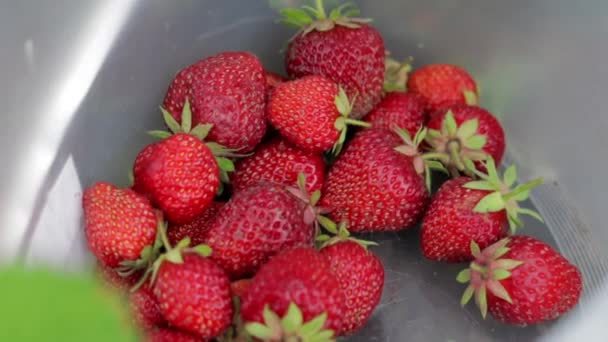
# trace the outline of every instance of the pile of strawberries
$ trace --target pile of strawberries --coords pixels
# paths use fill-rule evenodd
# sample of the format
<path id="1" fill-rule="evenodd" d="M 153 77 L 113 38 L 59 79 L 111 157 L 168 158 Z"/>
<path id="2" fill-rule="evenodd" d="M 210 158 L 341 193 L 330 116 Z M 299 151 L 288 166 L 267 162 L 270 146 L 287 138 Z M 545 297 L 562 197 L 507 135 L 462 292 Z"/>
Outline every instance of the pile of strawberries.
<path id="1" fill-rule="evenodd" d="M 350 2 L 327 13 L 319 0 L 316 7 L 283 9 L 284 22 L 300 29 L 291 40 L 286 55 L 287 79 L 266 71 L 256 56 L 245 52 L 224 52 L 204 59 L 179 71 L 170 85 L 161 108 L 168 129 L 150 132 L 160 140 L 143 148 L 134 162 L 132 187 L 123 189 L 101 181 L 87 189 L 83 198 L 88 246 L 98 260 L 100 272 L 109 283 L 129 297 L 134 321 L 149 341 L 332 341 L 342 335 L 353 334 L 364 325 L 380 301 L 385 275 L 381 261 L 367 248 L 375 243 L 354 238 L 351 233 L 406 230 L 420 225 L 421 250 L 424 257 L 440 262 L 470 262 L 470 267 L 458 274 L 457 280 L 468 285 L 461 300 L 464 306 L 473 296 L 482 313 L 509 324 L 527 325 L 557 318 L 577 304 L 582 288 L 581 273 L 549 245 L 532 237 L 513 235 L 523 224 L 521 214 L 542 220 L 537 213 L 519 205 L 542 180 L 517 185 L 517 168 L 508 166 L 501 177 L 497 170 L 505 149 L 505 134 L 497 118 L 476 104 L 480 94 L 475 81 L 464 69 L 448 64 L 428 65 L 410 73 L 410 66 L 387 57 L 382 37 Z"/>

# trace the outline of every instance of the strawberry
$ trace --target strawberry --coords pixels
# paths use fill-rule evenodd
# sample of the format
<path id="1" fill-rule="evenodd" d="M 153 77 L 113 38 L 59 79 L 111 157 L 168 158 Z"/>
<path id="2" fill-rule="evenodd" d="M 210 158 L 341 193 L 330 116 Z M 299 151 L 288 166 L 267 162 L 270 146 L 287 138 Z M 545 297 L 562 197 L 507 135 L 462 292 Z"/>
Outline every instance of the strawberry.
<path id="1" fill-rule="evenodd" d="M 170 244 L 175 245 L 180 241 L 186 237 L 190 238 L 192 245 L 198 245 L 204 243 L 208 232 L 217 213 L 224 204 L 223 202 L 216 202 L 214 201 L 203 211 L 204 212 L 192 221 L 188 223 L 180 225 L 170 225 L 167 233 Z"/>
<path id="2" fill-rule="evenodd" d="M 318 153 L 325 151 L 333 147 L 332 152 L 338 154 L 344 142 L 348 124 L 363 126 L 369 126 L 369 124 L 348 118 L 352 107 L 343 89 L 329 79 L 322 76 L 308 76 L 292 81 L 286 82 L 275 90 L 267 106 L 268 118 L 271 124 L 288 140 L 303 150 Z"/>
<path id="3" fill-rule="evenodd" d="M 306 152 L 301 150 L 282 139 L 276 138 L 259 146 L 251 156 L 239 160 L 235 165 L 235 170 L 231 178 L 233 189 L 239 191 L 263 181 L 272 182 L 296 187 L 298 175 L 301 172 L 306 176 L 307 191 L 311 192 L 321 189 L 325 176 L 325 163 L 322 157 L 316 153 Z"/>
<path id="4" fill-rule="evenodd" d="M 323 75 L 345 88 L 348 98 L 354 99 L 352 117 L 358 119 L 362 117 L 374 107 L 381 100 L 384 77 L 384 66 L 385 52 L 383 39 L 377 30 L 366 24 L 370 19 L 354 18 L 360 12 L 353 3 L 346 3 L 333 10 L 327 15 L 321 0 L 316 2 L 316 8 L 297 9 L 291 8 L 283 9 L 281 12 L 284 17 L 283 22 L 301 29 L 290 42 L 286 56 L 286 68 L 289 75 L 293 78 L 299 78 L 310 75 Z"/>
<path id="5" fill-rule="evenodd" d="M 465 104 L 474 105 L 478 103 L 478 87 L 474 79 L 464 70 L 458 66 L 447 64 L 431 64 L 416 70 L 409 76 L 407 83 L 408 91 L 419 94 L 426 99 L 433 110 L 448 104 Z"/>
<path id="6" fill-rule="evenodd" d="M 84 191 L 83 206 L 84 210 L 86 239 L 90 250 L 105 267 L 115 268 L 129 264 L 133 265 L 138 261 L 149 258 L 149 250 L 145 247 L 154 245 L 157 229 L 157 214 L 148 200 L 144 197 L 129 189 L 122 189 L 104 182 L 99 182 Z"/>
<path id="7" fill-rule="evenodd" d="M 232 295 L 241 298 L 243 297 L 249 288 L 251 284 L 251 279 L 241 279 L 231 283 L 231 289 Z"/>
<path id="8" fill-rule="evenodd" d="M 488 111 L 480 107 L 458 104 L 439 109 L 431 118 L 428 123 L 428 131 L 426 140 L 433 152 L 437 152 L 450 173 L 455 176 L 462 172 L 473 177 L 472 168 L 476 168 L 484 171 L 483 166 L 479 161 L 484 160 L 491 156 L 498 165 L 501 161 L 505 150 L 505 136 L 503 128 L 497 119 Z"/>
<path id="9" fill-rule="evenodd" d="M 185 332 L 176 329 L 170 328 L 159 328 L 149 333 L 147 341 L 150 342 L 199 342 L 203 340 L 195 336 Z"/>
<path id="10" fill-rule="evenodd" d="M 523 326 L 555 319 L 572 309 L 578 303 L 582 290 L 582 279 L 579 270 L 549 245 L 532 237 L 524 236 L 514 236 L 500 241 L 480 252 L 480 247 L 471 241 L 471 248 L 475 258 L 470 267 L 459 274 L 457 280 L 462 283 L 469 283 L 460 303 L 464 306 L 473 296 L 484 318 L 488 311 L 496 319 L 505 323 Z"/>
<path id="11" fill-rule="evenodd" d="M 153 292 L 151 287 L 146 284 L 140 287 L 134 292 L 130 294 L 129 300 L 132 316 L 137 326 L 145 330 L 148 330 L 158 326 L 158 327 L 165 326 L 166 322 L 162 314 L 157 300 Z"/>
<path id="12" fill-rule="evenodd" d="M 152 275 L 151 283 L 162 313 L 169 325 L 204 339 L 210 339 L 221 335 L 231 323 L 233 311 L 230 286 L 230 282 L 225 272 L 207 257 L 213 252 L 207 245 L 199 245 L 189 248 L 190 242 L 188 238 L 181 241 L 175 247 L 171 247 L 166 236 L 166 224 L 163 224 L 160 230 L 162 240 L 167 252 L 161 255 L 147 271 L 146 276 Z"/>
<path id="13" fill-rule="evenodd" d="M 390 52 L 386 50 L 384 83 L 383 87 L 384 91 L 388 93 L 393 92 L 405 92 L 407 89 L 407 82 L 409 74 L 411 70 L 412 57 L 407 58 L 404 62 L 400 62 L 390 56 Z"/>
<path id="14" fill-rule="evenodd" d="M 424 99 L 418 95 L 410 93 L 398 92 L 393 92 L 387 94 L 382 100 L 369 114 L 365 116 L 364 121 L 370 123 L 372 127 L 381 129 L 392 130 L 397 127 L 407 130 L 412 136 L 426 123 L 428 114 L 426 104 Z"/>
<path id="15" fill-rule="evenodd" d="M 289 341 L 293 340 L 304 341 L 329 340 L 333 335 L 338 335 L 343 324 L 343 316 L 345 312 L 345 299 L 344 294 L 337 280 L 331 272 L 328 260 L 312 248 L 299 247 L 287 250 L 277 255 L 264 265 L 254 277 L 248 290 L 242 300 L 241 311 L 246 330 L 253 336 L 261 340 L 270 341 Z"/>
<path id="16" fill-rule="evenodd" d="M 251 151 L 262 139 L 266 130 L 265 116 L 264 112 L 266 85 L 266 79 L 263 67 L 257 57 L 252 54 L 244 52 L 224 52 L 219 54 L 206 58 L 180 71 L 170 85 L 164 100 L 163 105 L 177 121 L 181 121 L 181 115 L 186 99 L 190 98 L 193 116 L 193 123 L 198 124 L 213 124 L 213 128 L 210 132 L 208 139 L 230 148 L 245 152 Z"/>
<path id="17" fill-rule="evenodd" d="M 304 215 L 308 213 L 306 203 L 293 195 L 284 186 L 268 183 L 263 183 L 235 193 L 231 200 L 220 209 L 208 233 L 206 242 L 214 251 L 211 259 L 224 269 L 229 275 L 232 280 L 253 275 L 270 257 L 287 248 L 295 246 L 312 246 L 314 231 L 313 226 L 314 215 L 310 219 Z"/>
<path id="18" fill-rule="evenodd" d="M 475 241 L 482 249 L 506 236 L 508 225 L 513 233 L 523 225 L 518 216 L 522 214 L 530 215 L 542 221 L 541 217 L 536 213 L 528 209 L 519 207 L 517 202 L 528 198 L 530 189 L 542 183 L 542 179 L 537 179 L 529 183 L 520 185 L 511 191 L 517 177 L 517 171 L 514 165 L 509 167 L 505 173 L 504 180 L 499 179 L 494 163 L 491 159 L 487 162 L 488 175 L 477 173 L 481 180 L 475 181 L 468 177 L 460 177 L 449 180 L 443 184 L 433 198 L 423 219 L 421 230 L 421 248 L 424 256 L 429 259 L 437 261 L 457 262 L 468 261 L 474 259 L 469 247 L 471 241 Z"/>
<path id="19" fill-rule="evenodd" d="M 161 108 L 165 121 L 171 132 L 163 131 L 152 131 L 148 133 L 164 140 L 148 145 L 138 154 L 133 167 L 134 189 L 150 198 L 155 205 L 163 210 L 168 220 L 177 225 L 189 223 L 204 212 L 220 189 L 220 179 L 224 182 L 228 182 L 228 172 L 234 170 L 234 164 L 224 156 L 236 156 L 232 151 L 216 143 L 211 142 L 205 144 L 202 140 L 207 136 L 212 125 L 198 125 L 192 129 L 191 117 L 192 115 L 188 99 L 182 111 L 182 121 L 181 125 L 165 110 Z"/>
<path id="20" fill-rule="evenodd" d="M 326 235 L 326 239 L 319 253 L 329 260 L 331 270 L 339 283 L 346 297 L 346 309 L 341 330 L 343 334 L 354 333 L 365 324 L 380 301 L 384 284 L 384 268 L 381 261 L 367 249 L 367 245 L 374 245 L 375 243 L 355 239 L 350 236 L 345 224 L 340 224 L 338 228 L 334 224 L 331 228 L 336 236 L 332 238 Z"/>
<path id="21" fill-rule="evenodd" d="M 330 211 L 329 217 L 336 222 L 346 221 L 352 231 L 358 232 L 367 231 L 394 231 L 412 227 L 422 216 L 428 200 L 428 192 L 423 178 L 419 176 L 411 158 L 400 153 L 394 149 L 400 145 L 399 137 L 378 129 L 366 129 L 356 134 L 343 153 L 336 161 L 327 175 L 320 205 Z"/>

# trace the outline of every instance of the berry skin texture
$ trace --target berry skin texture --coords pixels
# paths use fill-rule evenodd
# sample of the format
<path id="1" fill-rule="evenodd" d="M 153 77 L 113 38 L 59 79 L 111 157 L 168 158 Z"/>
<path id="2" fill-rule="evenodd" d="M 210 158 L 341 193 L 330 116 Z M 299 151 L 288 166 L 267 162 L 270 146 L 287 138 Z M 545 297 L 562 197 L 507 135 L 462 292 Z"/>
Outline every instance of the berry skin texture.
<path id="1" fill-rule="evenodd" d="M 197 342 L 206 341 L 188 333 L 178 330 L 170 328 L 159 328 L 154 331 L 150 332 L 148 336 L 147 342 Z"/>
<path id="2" fill-rule="evenodd" d="M 282 76 L 276 73 L 268 71 L 265 72 L 266 86 L 266 93 L 267 101 L 270 97 L 274 89 L 288 80 Z"/>
<path id="3" fill-rule="evenodd" d="M 219 169 L 214 156 L 207 146 L 193 135 L 178 133 L 159 142 L 146 146 L 137 156 L 134 166 L 134 189 L 150 198 L 153 203 L 162 210 L 167 220 L 176 224 L 182 224 L 190 222 L 202 213 L 210 204 L 218 190 L 219 182 Z"/>
<path id="4" fill-rule="evenodd" d="M 335 122 L 341 115 L 335 103 L 335 99 L 339 92 L 338 85 L 327 78 L 320 76 L 310 76 L 285 83 L 275 89 L 267 107 L 268 118 L 270 122 L 285 138 L 298 147 L 308 152 L 320 153 L 329 149 L 335 144 L 339 137 L 340 132 L 335 126 Z"/>
<path id="5" fill-rule="evenodd" d="M 385 51 L 383 39 L 377 30 L 367 24 L 360 24 L 359 28 L 353 29 L 337 25 L 330 30 L 322 32 L 314 30 L 304 35 L 298 35 L 291 42 L 286 53 L 286 69 L 291 78 L 300 78 L 310 75 L 321 75 L 330 79 L 344 88 L 349 99 L 356 99 L 351 117 L 355 119 L 360 119 L 371 110 L 381 99 L 384 80 L 384 71 Z"/>
<path id="6" fill-rule="evenodd" d="M 320 206 L 330 210 L 329 217 L 335 222 L 347 221 L 350 232 L 385 231 L 396 231 L 410 228 L 421 219 L 429 197 L 423 178 L 416 173 L 411 158 L 397 152 L 393 149 L 401 144 L 398 137 L 384 130 L 366 129 L 356 134 L 329 171 L 325 181 L 323 195 Z"/>
<path id="7" fill-rule="evenodd" d="M 427 126 L 429 129 L 440 130 L 443 121 L 448 111 L 451 111 L 458 126 L 460 126 L 466 121 L 474 119 L 478 120 L 477 134 L 486 136 L 487 140 L 482 150 L 493 158 L 497 166 L 502 160 L 505 150 L 505 134 L 501 124 L 490 112 L 480 107 L 463 104 L 457 104 L 441 108 L 432 114 Z M 476 162 L 475 164 L 478 170 L 484 172 L 485 168 L 480 163 Z"/>
<path id="8" fill-rule="evenodd" d="M 290 303 L 294 303 L 302 310 L 303 322 L 307 322 L 326 311 L 327 317 L 324 328 L 331 329 L 338 335 L 343 324 L 343 318 L 345 311 L 345 299 L 344 294 L 335 276 L 331 273 L 328 261 L 314 249 L 301 247 L 287 250 L 277 255 L 261 268 L 252 281 L 248 290 L 242 300 L 241 312 L 244 322 L 258 322 L 263 323 L 263 310 L 266 305 L 280 317 L 285 315 Z"/>
<path id="9" fill-rule="evenodd" d="M 259 146 L 251 156 L 239 160 L 235 165 L 235 170 L 231 177 L 232 186 L 235 191 L 239 191 L 263 181 L 276 183 L 290 186 L 298 188 L 297 179 L 300 172 L 305 175 L 306 184 L 306 188 L 309 193 L 321 189 L 325 178 L 325 163 L 322 157 L 316 153 L 306 152 L 301 150 L 282 139 L 276 138 Z"/>
<path id="10" fill-rule="evenodd" d="M 244 52 L 224 52 L 204 59 L 180 71 L 170 85 L 162 106 L 167 109 L 177 121 L 181 123 L 181 114 L 186 98 L 190 99 L 193 127 L 199 124 L 214 124 L 206 140 L 216 142 L 230 149 L 239 149 L 240 154 L 251 151 L 262 139 L 266 130 L 265 112 L 266 80 L 264 69 L 257 57 L 252 54 Z"/>
<path id="11" fill-rule="evenodd" d="M 464 92 L 468 91 L 478 96 L 477 85 L 474 79 L 464 70 L 458 66 L 447 64 L 431 64 L 416 70 L 409 75 L 407 86 L 409 92 L 415 93 L 420 95 L 426 99 L 432 109 L 437 109 L 442 106 L 449 104 L 467 104 Z"/>
<path id="12" fill-rule="evenodd" d="M 204 212 L 192 221 L 186 224 L 170 226 L 167 233 L 167 236 L 171 246 L 176 246 L 178 242 L 187 237 L 191 238 L 190 246 L 195 246 L 204 243 L 214 218 L 219 210 L 224 204 L 223 202 L 217 202 L 213 201 L 204 211 Z"/>
<path id="13" fill-rule="evenodd" d="M 112 268 L 118 267 L 122 261 L 137 260 L 145 246 L 152 245 L 155 239 L 157 227 L 157 217 L 154 209 L 146 198 L 129 189 L 122 189 L 107 183 L 99 182 L 86 190 L 83 197 L 83 204 L 85 220 L 85 232 L 88 245 L 90 250 L 104 266 Z"/>
<path id="14" fill-rule="evenodd" d="M 218 213 L 215 221 L 208 233 L 206 242 L 213 250 L 212 259 L 229 274 L 231 279 L 238 279 L 253 275 L 269 258 L 287 248 L 298 246 L 312 246 L 313 241 L 314 229 L 312 222 L 308 223 L 304 222 L 305 203 L 288 192 L 283 186 L 267 183 L 263 183 L 236 193 L 233 197 Z"/>
<path id="15" fill-rule="evenodd" d="M 320 253 L 328 259 L 332 271 L 344 292 L 346 299 L 346 308 L 342 330 L 343 334 L 353 333 L 360 329 L 367 321 L 380 301 L 384 284 L 384 268 L 381 262 L 376 256 L 354 241 L 347 240 L 330 245 L 321 249 Z"/>
<path id="16" fill-rule="evenodd" d="M 160 307 L 151 287 L 147 284 L 146 284 L 130 295 L 129 300 L 132 316 L 136 325 L 144 330 L 148 330 L 158 326 L 158 327 L 165 326 L 166 322 L 160 311 Z"/>
<path id="17" fill-rule="evenodd" d="M 233 313 L 232 301 L 230 291 L 230 283 L 224 271 L 210 260 L 195 254 L 188 253 L 183 255 L 183 263 L 177 264 L 167 261 L 163 262 L 158 271 L 158 276 L 154 285 L 154 293 L 159 301 L 161 312 L 170 325 L 179 329 L 196 335 L 205 339 L 210 339 L 218 336 L 230 325 Z"/>
<path id="18" fill-rule="evenodd" d="M 366 122 L 371 123 L 373 128 L 378 129 L 383 129 L 392 131 L 395 126 L 407 130 L 412 138 L 420 128 L 426 123 L 428 115 L 426 101 L 421 96 L 412 93 L 398 92 L 393 92 L 387 94 L 382 100 L 364 119 Z"/>
<path id="19" fill-rule="evenodd" d="M 473 239 L 482 249 L 505 237 L 507 233 L 507 218 L 505 210 L 486 213 L 479 213 L 473 211 L 478 202 L 485 196 L 491 193 L 490 191 L 467 189 L 462 186 L 473 179 L 466 177 L 458 177 L 445 182 L 433 197 L 422 221 L 421 234 L 421 247 L 423 255 L 428 259 L 436 261 L 457 262 L 470 261 L 474 258 L 471 253 L 470 243 Z"/>

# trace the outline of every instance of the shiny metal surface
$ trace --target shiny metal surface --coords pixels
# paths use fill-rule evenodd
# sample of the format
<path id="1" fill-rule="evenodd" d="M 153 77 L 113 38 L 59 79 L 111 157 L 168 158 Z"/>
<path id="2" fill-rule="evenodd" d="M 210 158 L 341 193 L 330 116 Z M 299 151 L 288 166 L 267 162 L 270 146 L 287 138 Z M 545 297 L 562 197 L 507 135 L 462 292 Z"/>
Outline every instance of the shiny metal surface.
<path id="1" fill-rule="evenodd" d="M 19 1 L 0 0 L 0 99 L 3 106 L 3 120 L 0 129 L 0 155 L 5 163 L 0 169 L 0 261 L 41 262 L 68 269 L 81 269 L 90 261 L 82 242 L 80 203 L 80 190 L 98 178 L 125 185 L 133 157 L 149 140 L 144 131 L 162 126 L 157 108 L 172 76 L 181 67 L 220 50 L 248 50 L 258 54 L 270 69 L 282 71 L 281 48 L 293 32 L 275 23 L 276 16 L 265 1 L 210 0 L 173 2 L 159 0 Z M 608 80 L 606 35 L 608 31 L 608 1 L 523 0 L 505 1 L 461 0 L 359 1 L 365 15 L 373 18 L 394 56 L 415 56 L 415 66 L 430 62 L 455 62 L 471 70 L 482 86 L 482 104 L 499 115 L 507 130 L 509 157 L 520 165 L 524 179 L 542 175 L 548 180 L 533 199 L 549 226 L 531 225 L 525 232 L 547 239 L 582 268 L 587 285 L 585 301 L 579 311 L 605 317 L 608 300 L 601 287 L 607 268 L 608 252 L 602 248 L 608 241 L 603 216 L 608 188 L 603 172 L 608 165 L 604 150 L 608 147 L 608 117 L 602 111 Z M 558 323 L 526 328 L 507 328 L 490 320 L 483 322 L 471 307 L 462 311 L 457 302 L 462 289 L 453 279 L 462 265 L 437 265 L 420 259 L 416 230 L 397 234 L 376 234 L 382 245 L 375 250 L 383 258 L 388 272 L 383 302 L 364 331 L 350 341 L 530 341 L 542 335 L 549 341 L 568 341 L 567 332 L 587 341 L 608 341 L 607 333 L 575 313 Z M 272 0 L 274 6 L 299 3 L 293 0 Z"/>

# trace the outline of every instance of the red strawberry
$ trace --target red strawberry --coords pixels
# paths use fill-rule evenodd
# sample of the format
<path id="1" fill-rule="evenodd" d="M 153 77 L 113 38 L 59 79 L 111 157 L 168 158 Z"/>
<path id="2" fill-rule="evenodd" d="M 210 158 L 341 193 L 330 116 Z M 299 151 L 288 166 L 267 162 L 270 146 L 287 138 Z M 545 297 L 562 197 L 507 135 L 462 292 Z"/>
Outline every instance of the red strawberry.
<path id="1" fill-rule="evenodd" d="M 275 183 L 297 187 L 297 179 L 299 173 L 303 173 L 306 179 L 307 189 L 310 192 L 321 189 L 325 176 L 325 163 L 322 157 L 316 153 L 306 152 L 301 150 L 280 138 L 275 138 L 257 148 L 253 155 L 238 161 L 235 165 L 235 170 L 231 178 L 232 184 L 235 191 L 239 191 L 263 181 L 273 182 Z"/>
<path id="2" fill-rule="evenodd" d="M 150 342 L 199 342 L 204 341 L 199 338 L 195 336 L 185 332 L 176 329 L 168 328 L 161 328 L 150 332 L 147 341 Z"/>
<path id="3" fill-rule="evenodd" d="M 505 150 L 505 136 L 503 128 L 497 119 L 491 113 L 479 107 L 460 104 L 442 108 L 432 115 L 428 125 L 427 141 L 433 151 L 444 155 L 443 160 L 445 165 L 452 174 L 457 175 L 460 171 L 472 176 L 471 167 L 466 165 L 473 160 L 475 167 L 483 171 L 483 166 L 478 162 L 489 157 L 493 158 L 498 165 L 501 161 Z"/>
<path id="4" fill-rule="evenodd" d="M 428 192 L 423 178 L 418 175 L 411 158 L 401 154 L 394 149 L 401 143 L 398 137 L 384 130 L 366 129 L 356 134 L 343 153 L 336 161 L 330 170 L 325 182 L 321 207 L 328 208 L 330 218 L 336 222 L 347 221 L 351 231 L 394 231 L 412 227 L 422 216 L 428 200 Z"/>
<path id="5" fill-rule="evenodd" d="M 158 302 L 151 288 L 147 283 L 135 291 L 134 293 L 130 294 L 129 300 L 132 316 L 137 326 L 145 330 L 148 330 L 158 326 L 162 326 L 166 325 L 165 319 L 162 315 Z"/>
<path id="6" fill-rule="evenodd" d="M 266 94 L 267 98 L 269 98 L 276 87 L 277 87 L 287 81 L 287 79 L 280 75 L 276 73 L 268 71 L 265 71 L 266 85 Z"/>
<path id="7" fill-rule="evenodd" d="M 85 220 L 85 231 L 88 245 L 91 251 L 104 266 L 114 268 L 123 265 L 127 262 L 134 262 L 141 257 L 145 247 L 153 245 L 155 240 L 157 229 L 157 216 L 154 209 L 146 198 L 129 189 L 121 189 L 107 183 L 100 182 L 85 190 L 83 198 L 83 204 Z"/>
<path id="8" fill-rule="evenodd" d="M 408 91 L 419 94 L 427 100 L 432 109 L 437 109 L 442 106 L 448 104 L 468 104 L 473 105 L 477 104 L 478 92 L 478 88 L 474 79 L 464 70 L 458 66 L 447 64 L 431 64 L 416 70 L 409 76 L 407 84 Z"/>
<path id="9" fill-rule="evenodd" d="M 541 178 L 526 184 L 522 184 L 511 190 L 517 178 L 517 173 L 514 166 L 509 167 L 505 173 L 504 180 L 499 179 L 494 163 L 491 159 L 486 165 L 488 169 L 488 175 L 478 173 L 482 180 L 475 181 L 467 177 L 459 177 L 445 182 L 434 196 L 424 217 L 421 229 L 421 247 L 424 256 L 429 259 L 439 261 L 456 262 L 469 261 L 473 259 L 470 249 L 470 242 L 475 241 L 482 249 L 506 236 L 508 225 L 513 234 L 522 224 L 517 215 L 522 214 L 530 215 L 542 221 L 538 214 L 528 209 L 520 208 L 517 202 L 528 198 L 529 190 L 543 182 Z"/>
<path id="10" fill-rule="evenodd" d="M 276 88 L 268 104 L 267 110 L 270 123 L 288 140 L 303 150 L 319 153 L 327 150 L 333 147 L 334 153 L 338 154 L 346 137 L 347 124 L 367 126 L 368 124 L 348 118 L 352 108 L 343 90 L 335 83 L 327 78 L 320 76 L 308 76 L 293 81 L 287 82 Z"/>
<path id="11" fill-rule="evenodd" d="M 305 202 L 291 194 L 284 186 L 267 183 L 262 183 L 235 194 L 229 202 L 221 208 L 208 233 L 206 242 L 213 250 L 212 259 L 227 272 L 232 279 L 239 279 L 243 277 L 250 276 L 273 255 L 287 248 L 295 246 L 312 246 L 314 232 L 313 225 L 314 215 L 309 218 L 305 218 L 307 206 Z"/>
<path id="12" fill-rule="evenodd" d="M 385 52 L 383 39 L 378 31 L 365 23 L 370 19 L 352 18 L 360 13 L 353 3 L 345 4 L 333 10 L 327 15 L 321 1 L 317 1 L 317 8 L 311 11 L 290 8 L 280 11 L 284 16 L 283 22 L 301 29 L 288 46 L 286 58 L 286 68 L 289 75 L 293 78 L 299 78 L 310 75 L 322 75 L 332 80 L 344 88 L 348 97 L 354 100 L 352 117 L 358 119 L 362 117 L 374 107 L 381 100 L 384 77 L 384 66 Z"/>
<path id="13" fill-rule="evenodd" d="M 157 277 L 154 283 L 154 293 L 158 300 L 162 314 L 171 326 L 196 335 L 205 339 L 209 339 L 219 336 L 231 323 L 233 311 L 229 280 L 224 271 L 209 259 L 196 253 L 201 244 L 192 251 L 187 250 L 182 254 L 176 249 L 171 249 L 157 263 Z M 202 254 L 206 255 L 210 252 L 207 246 L 201 245 L 206 247 Z"/>
<path id="14" fill-rule="evenodd" d="M 524 236 L 515 236 L 502 240 L 480 252 L 478 246 L 472 242 L 471 247 L 476 258 L 471 264 L 471 268 L 463 271 L 457 276 L 460 283 L 469 283 L 461 302 L 464 306 L 474 294 L 475 300 L 485 318 L 487 310 L 496 319 L 505 323 L 524 326 L 558 318 L 571 309 L 578 303 L 582 290 L 582 279 L 579 270 L 549 245 L 532 237 Z"/>
<path id="15" fill-rule="evenodd" d="M 204 243 L 208 232 L 217 213 L 224 204 L 223 202 L 212 202 L 209 207 L 206 208 L 201 215 L 200 215 L 192 221 L 188 223 L 180 225 L 171 225 L 169 228 L 167 233 L 170 244 L 175 245 L 184 238 L 189 237 L 192 245 L 198 245 Z"/>
<path id="16" fill-rule="evenodd" d="M 380 301 L 384 284 L 384 268 L 381 262 L 374 254 L 367 250 L 367 246 L 375 243 L 350 238 L 345 226 L 341 224 L 339 230 L 339 236 L 329 239 L 319 253 L 329 260 L 331 269 L 339 283 L 346 297 L 346 309 L 341 330 L 343 334 L 353 333 L 360 329 L 367 321 Z"/>
<path id="17" fill-rule="evenodd" d="M 193 120 L 194 124 L 213 124 L 213 128 L 209 134 L 208 140 L 220 143 L 228 148 L 246 152 L 253 150 L 263 137 L 266 130 L 265 116 L 264 111 L 266 84 L 265 72 L 262 65 L 255 55 L 244 52 L 225 52 L 206 58 L 180 71 L 171 84 L 163 101 L 163 105 L 177 121 L 181 121 L 181 113 L 187 97 L 192 105 Z"/>
<path id="18" fill-rule="evenodd" d="M 345 312 L 345 298 L 338 282 L 331 272 L 328 260 L 313 249 L 300 247 L 287 250 L 277 255 L 261 268 L 253 279 L 249 289 L 242 300 L 241 312 L 247 331 L 261 340 L 292 340 L 287 337 L 300 337 L 305 334 L 324 336 L 323 341 L 329 340 L 333 335 L 338 335 L 343 324 L 343 316 Z M 279 317 L 284 318 L 283 322 L 279 321 Z M 294 329 L 284 329 L 291 326 Z"/>
<path id="19" fill-rule="evenodd" d="M 413 137 L 420 128 L 426 123 L 428 114 L 426 104 L 424 99 L 418 95 L 410 93 L 398 92 L 393 92 L 386 95 L 382 100 L 363 120 L 371 124 L 373 128 L 392 130 L 397 127 L 407 130 Z"/>
<path id="20" fill-rule="evenodd" d="M 137 157 L 133 168 L 135 181 L 134 186 L 135 190 L 148 196 L 165 214 L 169 221 L 178 224 L 188 223 L 201 214 L 210 204 L 218 190 L 219 182 L 219 170 L 218 165 L 212 152 L 203 142 L 193 135 L 178 133 L 159 142 L 149 145 L 141 151 Z"/>

